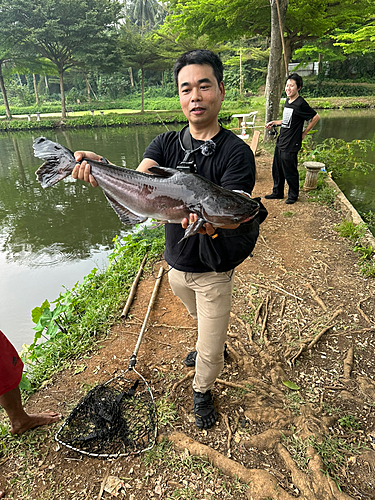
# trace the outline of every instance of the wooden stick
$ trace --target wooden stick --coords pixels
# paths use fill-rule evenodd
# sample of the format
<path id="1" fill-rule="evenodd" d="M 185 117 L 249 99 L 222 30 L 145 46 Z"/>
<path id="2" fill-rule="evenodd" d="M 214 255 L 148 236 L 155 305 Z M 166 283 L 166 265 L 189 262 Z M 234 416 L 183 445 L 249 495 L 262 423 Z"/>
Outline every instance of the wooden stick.
<path id="1" fill-rule="evenodd" d="M 146 253 L 140 265 L 139 269 L 135 278 L 132 285 L 128 298 L 121 315 L 122 318 L 126 318 L 135 295 L 138 283 L 142 273 L 145 263 L 147 259 L 148 253 Z"/>
<path id="2" fill-rule="evenodd" d="M 285 294 L 296 298 L 301 301 L 305 300 L 275 285 L 268 286 L 256 283 L 253 282 L 252 284 L 261 288 L 263 288 L 272 291 L 279 291 Z"/>
<path id="3" fill-rule="evenodd" d="M 290 364 L 293 365 L 296 360 L 301 354 L 303 351 L 311 349 L 329 329 L 330 329 L 335 325 L 331 324 L 333 325 L 329 325 L 322 329 L 319 333 L 311 342 L 307 344 L 307 343 L 302 344 L 297 354 L 290 360 Z M 330 320 L 331 323 L 337 316 L 343 312 L 342 308 L 335 311 L 335 312 Z"/>
<path id="4" fill-rule="evenodd" d="M 324 311 L 327 311 L 327 308 L 323 301 L 320 298 L 316 292 L 311 285 L 311 284 L 308 283 L 304 286 L 306 286 L 310 289 L 312 297 L 319 305 Z"/>
<path id="5" fill-rule="evenodd" d="M 109 475 L 110 471 L 110 469 L 108 469 L 101 484 L 101 487 L 98 495 L 97 500 L 101 500 L 105 485 Z"/>
<path id="6" fill-rule="evenodd" d="M 159 270 L 158 276 L 156 280 L 154 288 L 149 304 L 143 323 L 139 336 L 133 355 L 136 356 L 138 352 L 147 324 L 152 308 L 155 302 L 156 296 L 161 283 L 161 279 L 163 275 L 164 269 L 162 265 Z"/>
<path id="7" fill-rule="evenodd" d="M 357 310 L 360 312 L 361 316 L 365 319 L 366 323 L 367 321 L 370 325 L 372 322 L 369 318 L 360 307 L 361 303 L 369 299 L 372 296 L 369 296 L 365 298 L 360 300 L 357 305 Z"/>

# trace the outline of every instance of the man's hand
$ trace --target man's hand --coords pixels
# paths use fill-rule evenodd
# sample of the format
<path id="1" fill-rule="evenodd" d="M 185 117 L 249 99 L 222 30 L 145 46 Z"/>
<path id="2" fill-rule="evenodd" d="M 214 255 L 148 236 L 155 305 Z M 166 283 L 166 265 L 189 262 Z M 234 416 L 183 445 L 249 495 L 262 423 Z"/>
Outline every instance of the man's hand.
<path id="1" fill-rule="evenodd" d="M 91 168 L 90 164 L 85 161 L 81 163 L 77 163 L 73 170 L 72 174 L 72 178 L 82 180 L 88 182 L 94 187 L 98 186 L 97 182 L 91 173 Z M 94 160 L 99 161 L 101 157 L 94 152 L 86 151 L 78 151 L 74 152 L 75 159 L 79 162 L 84 158 L 86 158 Z"/>
<path id="2" fill-rule="evenodd" d="M 191 213 L 189 215 L 189 220 L 188 218 L 184 218 L 181 223 L 182 227 L 182 228 L 186 230 L 188 226 L 189 225 L 197 221 L 199 219 L 198 218 L 197 214 Z M 215 228 L 209 223 L 205 223 L 202 227 L 198 232 L 198 233 L 203 234 L 207 234 L 211 236 L 215 233 Z"/>

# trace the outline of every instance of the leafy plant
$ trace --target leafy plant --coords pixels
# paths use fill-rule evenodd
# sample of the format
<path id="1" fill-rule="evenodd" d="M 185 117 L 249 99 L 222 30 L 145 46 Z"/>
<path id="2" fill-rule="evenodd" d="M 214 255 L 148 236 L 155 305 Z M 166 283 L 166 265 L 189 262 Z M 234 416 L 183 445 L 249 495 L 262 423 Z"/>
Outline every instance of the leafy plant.
<path id="1" fill-rule="evenodd" d="M 305 141 L 304 139 L 299 155 L 299 161 L 302 163 L 306 161 L 314 161 L 321 162 L 325 164 L 326 171 L 331 172 L 334 178 L 338 178 L 344 175 L 346 172 L 355 170 L 367 173 L 375 168 L 375 165 L 367 161 L 367 155 L 375 149 L 375 142 L 368 140 L 355 140 L 348 142 L 341 139 L 329 138 L 318 144 L 317 145 L 308 135 Z"/>
<path id="2" fill-rule="evenodd" d="M 28 348 L 23 350 L 21 357 L 29 368 L 28 373 L 30 384 L 27 389 L 36 389 L 43 381 L 48 380 L 50 376 L 68 365 L 74 358 L 93 349 L 98 341 L 108 332 L 111 326 L 119 316 L 122 303 L 126 301 L 130 287 L 145 253 L 149 251 L 149 256 L 154 258 L 160 255 L 164 247 L 164 236 L 162 228 L 149 230 L 145 229 L 137 233 L 132 233 L 124 237 L 121 242 L 117 236 L 114 240 L 114 248 L 109 258 L 109 267 L 101 271 L 95 268 L 86 276 L 81 284 L 76 283 L 72 289 L 60 294 L 58 298 L 50 303 L 46 299 L 41 306 L 33 309 L 32 314 L 33 320 L 36 324 L 34 341 Z"/>
<path id="3" fill-rule="evenodd" d="M 366 233 L 367 226 L 363 224 L 354 224 L 352 221 L 344 220 L 339 224 L 333 228 L 338 232 L 340 236 L 350 239 L 352 241 L 360 241 Z"/>

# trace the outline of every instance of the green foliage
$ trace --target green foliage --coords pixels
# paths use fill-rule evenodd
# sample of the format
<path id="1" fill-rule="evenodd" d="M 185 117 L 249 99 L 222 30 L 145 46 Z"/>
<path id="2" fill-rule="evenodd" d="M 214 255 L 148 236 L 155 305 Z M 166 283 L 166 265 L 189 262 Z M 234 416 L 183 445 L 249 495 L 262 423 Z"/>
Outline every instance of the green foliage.
<path id="1" fill-rule="evenodd" d="M 345 415 L 338 420 L 339 425 L 344 428 L 347 429 L 353 430 L 357 430 L 360 428 L 360 424 L 356 421 L 356 418 L 352 415 Z"/>
<path id="2" fill-rule="evenodd" d="M 305 98 L 312 97 L 350 97 L 371 96 L 374 94 L 375 86 L 368 84 L 358 84 L 348 83 L 348 84 L 336 82 L 331 83 L 323 81 L 324 82 L 319 81 L 315 82 L 306 80 L 303 85 L 303 89 L 301 93 Z"/>
<path id="3" fill-rule="evenodd" d="M 349 171 L 357 170 L 366 173 L 374 169 L 375 165 L 366 160 L 368 154 L 375 149 L 375 142 L 368 140 L 355 140 L 348 142 L 341 139 L 329 138 L 318 144 L 314 143 L 309 135 L 303 142 L 299 155 L 299 161 L 302 163 L 306 161 L 315 161 L 324 163 L 327 172 L 331 172 L 333 178 L 339 178 Z"/>
<path id="4" fill-rule="evenodd" d="M 68 365 L 71 360 L 93 349 L 100 338 L 108 332 L 111 326 L 119 317 L 121 305 L 125 302 L 133 280 L 145 253 L 149 253 L 150 258 L 160 255 L 164 247 L 163 228 L 159 228 L 128 234 L 121 242 L 117 236 L 114 240 L 114 248 L 109 258 L 109 265 L 107 269 L 101 271 L 94 269 L 85 277 L 82 283 L 77 283 L 71 290 L 67 290 L 52 302 L 53 308 L 48 301 L 44 301 L 42 305 L 33 309 L 32 314 L 33 320 L 36 324 L 34 328 L 35 332 L 34 342 L 22 353 L 23 361 L 29 366 L 28 377 L 33 389 L 38 388 L 42 382 L 49 379 L 51 375 Z"/>
<path id="5" fill-rule="evenodd" d="M 363 224 L 354 224 L 352 221 L 344 220 L 339 224 L 333 228 L 338 232 L 340 236 L 350 239 L 351 241 L 358 242 L 361 240 L 366 232 L 366 226 Z"/>

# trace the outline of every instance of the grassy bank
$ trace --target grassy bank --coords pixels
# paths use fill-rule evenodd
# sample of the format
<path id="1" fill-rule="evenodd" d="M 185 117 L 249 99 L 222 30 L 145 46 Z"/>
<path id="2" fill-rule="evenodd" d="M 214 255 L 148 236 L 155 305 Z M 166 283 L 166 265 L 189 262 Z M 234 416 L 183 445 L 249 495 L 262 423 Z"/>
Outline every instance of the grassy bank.
<path id="1" fill-rule="evenodd" d="M 33 344 L 24 348 L 21 357 L 29 368 L 27 377 L 23 379 L 22 388 L 32 391 L 37 389 L 55 373 L 68 366 L 72 360 L 88 355 L 106 335 L 111 327 L 118 319 L 128 296 L 131 285 L 136 275 L 143 258 L 147 252 L 150 263 L 162 253 L 164 246 L 164 230 L 160 227 L 156 229 L 145 229 L 128 235 L 121 241 L 114 239 L 114 251 L 110 254 L 108 268 L 101 270 L 94 268 L 84 279 L 82 283 L 77 283 L 71 290 L 67 290 L 51 303 L 47 301 L 32 310 L 32 316 L 36 332 Z"/>
<path id="2" fill-rule="evenodd" d="M 35 106 L 28 108 L 12 108 L 12 113 L 16 116 L 23 115 L 22 118 L 8 120 L 3 116 L 0 120 L 0 131 L 37 130 L 42 130 L 59 128 L 70 129 L 106 127 L 116 127 L 138 125 L 173 123 L 182 123 L 187 121 L 178 106 L 178 101 L 174 100 L 174 109 L 157 110 L 150 104 L 150 109 L 142 113 L 138 110 L 129 108 L 129 103 L 112 103 L 113 108 L 108 110 L 108 103 L 96 103 L 96 108 L 88 111 L 85 106 L 77 107 L 68 113 L 68 117 L 62 121 L 60 114 L 60 109 L 58 105 L 50 106 L 41 111 L 40 121 L 37 121 Z M 365 97 L 343 97 L 309 98 L 309 104 L 316 109 L 367 109 L 375 107 L 375 97 L 369 96 Z M 232 114 L 244 112 L 258 111 L 256 122 L 258 125 L 264 123 L 266 102 L 264 97 L 254 96 L 238 101 L 224 101 L 220 117 L 224 121 L 229 121 Z M 232 120 L 230 127 L 238 127 L 237 120 Z M 161 108 L 164 104 L 158 102 Z M 30 114 L 30 121 L 26 116 Z M 281 102 L 280 113 L 282 108 Z"/>

